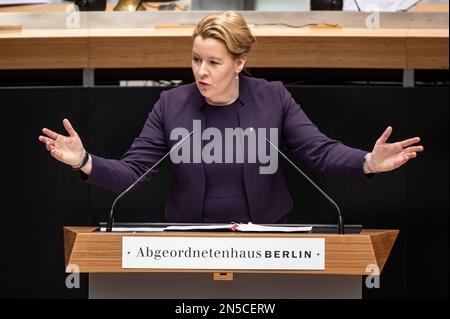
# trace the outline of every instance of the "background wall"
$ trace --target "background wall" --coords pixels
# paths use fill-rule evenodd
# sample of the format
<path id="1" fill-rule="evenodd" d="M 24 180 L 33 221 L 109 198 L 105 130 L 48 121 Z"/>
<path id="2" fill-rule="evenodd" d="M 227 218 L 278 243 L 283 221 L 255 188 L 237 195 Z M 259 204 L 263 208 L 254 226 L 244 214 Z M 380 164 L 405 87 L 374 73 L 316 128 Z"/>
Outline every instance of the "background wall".
<path id="1" fill-rule="evenodd" d="M 147 115 L 163 88 L 65 88 L 0 88 L 2 142 L 3 146 L 1 171 L 4 187 L 1 204 L 2 217 L 0 249 L 2 253 L 0 298 L 87 298 L 87 276 L 83 275 L 80 289 L 67 289 L 65 284 L 63 240 L 63 226 L 68 225 L 94 225 L 105 220 L 115 194 L 88 185 L 80 180 L 78 173 L 52 159 L 38 140 L 42 127 L 47 127 L 63 133 L 62 118 L 69 118 L 82 138 L 88 150 L 100 156 L 118 158 L 125 152 L 142 127 Z M 398 140 L 417 135 L 422 137 L 425 153 L 393 173 L 379 175 L 372 179 L 359 180 L 317 175 L 305 168 L 315 179 L 341 206 L 345 222 L 362 224 L 367 228 L 385 228 L 400 229 L 400 234 L 382 275 L 380 289 L 364 290 L 364 296 L 370 298 L 427 297 L 448 297 L 448 195 L 449 191 L 448 168 L 448 87 L 419 87 L 410 89 L 382 86 L 287 86 L 302 107 L 323 132 L 352 146 L 370 150 L 375 140 L 389 124 L 395 128 L 391 140 Z M 117 207 L 117 221 L 162 221 L 165 203 L 170 185 L 170 165 L 166 164 L 147 187 L 124 198 Z M 294 170 L 283 162 L 283 166 L 295 205 L 289 216 L 289 223 L 335 223 L 336 215 L 334 209 Z"/>

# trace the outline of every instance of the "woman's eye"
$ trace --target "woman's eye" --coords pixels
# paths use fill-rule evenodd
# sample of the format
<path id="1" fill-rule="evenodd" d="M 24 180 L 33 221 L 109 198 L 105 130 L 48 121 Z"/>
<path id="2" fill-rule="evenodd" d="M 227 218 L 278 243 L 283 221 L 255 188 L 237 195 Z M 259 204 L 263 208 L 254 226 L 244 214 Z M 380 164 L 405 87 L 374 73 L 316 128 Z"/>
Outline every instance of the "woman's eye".
<path id="1" fill-rule="evenodd" d="M 199 60 L 198 58 L 194 57 L 193 56 L 193 61 L 196 62 L 200 61 Z"/>
<path id="2" fill-rule="evenodd" d="M 211 61 L 210 63 L 214 65 L 220 64 L 219 63 L 215 61 Z"/>

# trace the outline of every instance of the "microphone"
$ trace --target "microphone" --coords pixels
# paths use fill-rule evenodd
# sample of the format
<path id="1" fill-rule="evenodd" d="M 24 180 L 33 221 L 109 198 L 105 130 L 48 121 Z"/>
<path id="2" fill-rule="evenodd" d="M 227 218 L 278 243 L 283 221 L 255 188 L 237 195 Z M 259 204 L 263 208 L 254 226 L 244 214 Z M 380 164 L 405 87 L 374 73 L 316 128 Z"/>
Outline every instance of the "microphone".
<path id="1" fill-rule="evenodd" d="M 194 132 L 192 130 L 190 134 L 186 136 L 171 148 L 171 150 L 167 153 L 151 167 L 142 175 L 126 189 L 120 194 L 117 197 L 114 201 L 112 205 L 106 229 L 107 232 L 111 232 L 112 230 L 113 225 L 114 221 L 114 209 L 116 204 L 118 200 L 124 196 L 127 193 L 141 180 L 151 171 L 176 149 L 186 141 Z"/>
<path id="2" fill-rule="evenodd" d="M 336 208 L 338 215 L 338 225 L 337 223 L 338 230 L 338 234 L 344 234 L 344 226 L 343 219 L 341 213 L 341 211 L 339 207 L 334 200 L 329 197 L 317 184 L 313 181 L 299 168 L 280 150 L 269 140 L 265 137 L 266 141 L 272 145 L 291 165 L 292 166 L 304 176 L 307 181 L 311 184 Z"/>

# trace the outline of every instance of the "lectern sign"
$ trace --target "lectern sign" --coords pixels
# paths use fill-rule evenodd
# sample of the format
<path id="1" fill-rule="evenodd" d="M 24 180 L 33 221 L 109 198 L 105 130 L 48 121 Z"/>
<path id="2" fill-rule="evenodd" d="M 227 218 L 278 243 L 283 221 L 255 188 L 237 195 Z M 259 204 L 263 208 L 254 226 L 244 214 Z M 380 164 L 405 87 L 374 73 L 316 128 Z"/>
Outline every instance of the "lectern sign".
<path id="1" fill-rule="evenodd" d="M 210 269 L 214 270 L 237 269 L 308 270 L 325 270 L 325 238 L 235 238 L 225 237 L 219 238 L 203 237 L 127 237 L 122 238 L 122 268 L 157 269 Z"/>

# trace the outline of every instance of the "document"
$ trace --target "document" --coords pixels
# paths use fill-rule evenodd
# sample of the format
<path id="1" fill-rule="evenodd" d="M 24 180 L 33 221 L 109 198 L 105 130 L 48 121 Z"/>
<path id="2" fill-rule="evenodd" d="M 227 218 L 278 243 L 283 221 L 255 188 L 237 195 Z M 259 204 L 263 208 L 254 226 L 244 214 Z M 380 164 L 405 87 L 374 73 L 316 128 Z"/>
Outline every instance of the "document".
<path id="1" fill-rule="evenodd" d="M 251 223 L 245 224 L 243 223 L 239 224 L 235 223 L 215 225 L 204 225 L 182 226 L 169 226 L 164 229 L 164 231 L 189 231 L 212 230 L 237 231 L 238 232 L 308 232 L 312 230 L 312 226 L 268 226 L 255 224 Z"/>
<path id="2" fill-rule="evenodd" d="M 161 227 L 141 227 L 137 226 L 127 227 L 113 227 L 111 232 L 151 232 L 174 231 L 219 231 L 252 232 L 310 232 L 313 227 L 311 226 L 268 226 L 255 224 L 251 223 L 234 223 L 224 224 L 188 225 L 173 226 Z M 106 232 L 106 227 L 100 227 L 100 232 Z"/>
<path id="3" fill-rule="evenodd" d="M 164 231 L 164 228 L 158 227 L 113 227 L 112 230 L 112 232 L 160 232 Z M 106 227 L 101 227 L 100 230 L 100 232 L 106 232 Z"/>
<path id="4" fill-rule="evenodd" d="M 344 0 L 344 4 L 343 9 L 345 11 L 379 12 L 390 12 L 407 11 L 411 8 L 423 0 Z"/>

